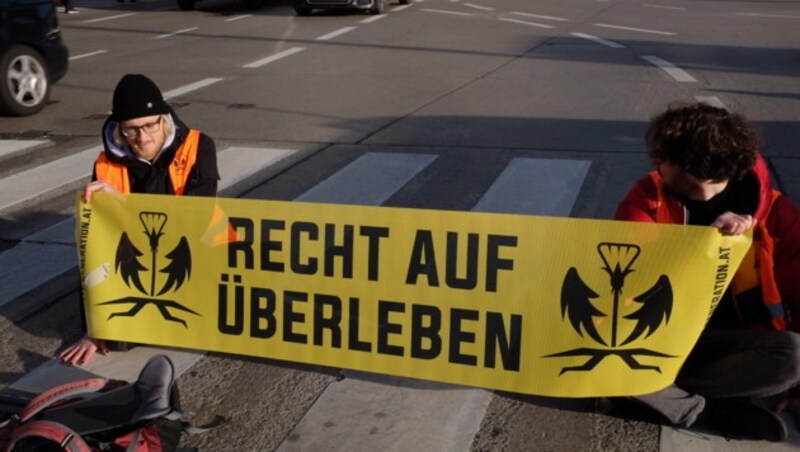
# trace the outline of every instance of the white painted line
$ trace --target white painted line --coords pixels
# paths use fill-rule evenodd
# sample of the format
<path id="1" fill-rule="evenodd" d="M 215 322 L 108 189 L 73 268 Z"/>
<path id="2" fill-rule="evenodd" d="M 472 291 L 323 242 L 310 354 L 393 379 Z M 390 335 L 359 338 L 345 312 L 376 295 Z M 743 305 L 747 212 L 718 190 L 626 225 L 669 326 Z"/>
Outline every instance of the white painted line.
<path id="1" fill-rule="evenodd" d="M 220 81 L 225 80 L 222 78 L 207 78 L 197 82 L 165 92 L 163 94 L 164 99 L 167 100 L 171 98 L 177 97 L 182 95 L 211 85 Z"/>
<path id="2" fill-rule="evenodd" d="M 773 18 L 788 19 L 800 19 L 800 15 L 780 14 L 773 14 L 751 13 L 736 13 L 736 15 L 755 17 Z"/>
<path id="3" fill-rule="evenodd" d="M 227 22 L 231 22 L 242 19 L 248 18 L 254 16 L 251 14 L 246 14 L 244 15 L 238 15 L 224 20 Z"/>
<path id="4" fill-rule="evenodd" d="M 725 109 L 728 109 L 724 104 L 718 97 L 714 96 L 698 96 L 700 95 L 694 97 L 698 101 L 714 107 Z"/>
<path id="5" fill-rule="evenodd" d="M 170 33 L 157 36 L 150 38 L 154 40 L 166 38 L 196 30 L 199 28 L 197 27 L 190 27 L 192 28 L 188 28 L 180 30 Z"/>
<path id="6" fill-rule="evenodd" d="M 269 148 L 231 147 L 224 150 L 219 157 L 219 171 L 221 179 L 219 189 L 219 191 L 226 189 L 247 178 L 253 174 L 276 163 L 293 154 L 298 151 L 289 149 Z"/>
<path id="7" fill-rule="evenodd" d="M 301 47 L 295 47 L 283 51 L 273 55 L 247 64 L 242 67 L 246 68 L 258 68 L 265 65 L 305 50 L 305 48 Z"/>
<path id="8" fill-rule="evenodd" d="M 316 40 L 320 41 L 324 41 L 329 40 L 354 30 L 358 27 L 351 26 L 347 26 L 349 27 L 344 27 L 316 38 Z"/>
<path id="9" fill-rule="evenodd" d="M 378 14 L 362 20 L 361 19 L 360 23 L 367 24 L 372 23 L 376 21 L 384 18 L 388 16 L 387 14 Z"/>
<path id="10" fill-rule="evenodd" d="M 286 440 L 277 448 L 277 452 L 332 451 L 468 451 L 492 399 L 492 391 L 433 382 L 350 371 L 344 370 L 344 379 L 329 384 L 288 436 L 292 440 Z"/>
<path id="11" fill-rule="evenodd" d="M 661 9 L 674 10 L 684 11 L 687 9 L 683 7 L 666 6 L 662 5 L 648 4 L 644 4 L 641 6 L 645 7 Z"/>
<path id="12" fill-rule="evenodd" d="M 693 83 L 698 81 L 687 72 L 671 63 L 656 56 L 641 56 L 641 58 L 653 64 L 663 70 L 674 79 L 678 82 L 688 82 Z"/>
<path id="13" fill-rule="evenodd" d="M 436 159 L 438 155 L 424 154 L 380 153 L 366 153 L 296 199 L 302 201 L 330 203 L 342 203 L 358 205 L 379 205 L 387 199 L 418 173 Z"/>
<path id="14" fill-rule="evenodd" d="M 132 16 L 138 14 L 136 13 L 124 13 L 126 14 L 121 14 L 117 15 L 98 18 L 87 20 L 83 22 L 85 23 L 95 23 L 109 20 L 113 20 Z"/>
<path id="15" fill-rule="evenodd" d="M 509 18 L 499 18 L 500 21 L 509 22 L 519 24 L 536 27 L 540 28 L 551 29 L 555 27 L 551 25 L 532 22 L 525 21 Z"/>
<path id="16" fill-rule="evenodd" d="M 599 27 L 632 31 L 646 33 L 664 35 L 676 35 L 676 33 L 656 30 L 636 28 L 632 27 L 620 26 L 608 24 L 593 24 L 598 27 Z"/>
<path id="17" fill-rule="evenodd" d="M 559 17 L 533 14 L 522 12 L 513 12 L 510 14 L 517 15 L 527 17 L 542 19 L 546 20 L 561 21 L 568 21 L 568 19 Z"/>
<path id="18" fill-rule="evenodd" d="M 398 6 L 392 9 L 392 12 L 399 12 L 409 8 L 413 6 L 412 4 L 408 4 L 404 5 Z M 423 1 L 421 0 L 416 0 L 419 1 Z"/>
<path id="19" fill-rule="evenodd" d="M 616 49 L 625 48 L 625 46 L 621 44 L 599 37 L 592 35 L 581 33 L 569 33 L 572 35 L 581 38 L 585 39 L 590 40 L 599 44 L 607 46 Z"/>
<path id="20" fill-rule="evenodd" d="M 108 50 L 99 50 L 87 53 L 73 56 L 69 57 L 69 61 L 72 61 L 97 55 L 102 54 L 108 52 Z"/>
<path id="21" fill-rule="evenodd" d="M 568 160 L 521 158 L 514 158 L 478 202 L 472 210 L 482 212 L 508 213 L 532 215 L 542 215 L 566 217 L 570 214 L 584 180 L 592 163 L 585 160 Z"/>
<path id="22" fill-rule="evenodd" d="M 462 5 L 472 8 L 480 10 L 489 11 L 493 11 L 496 9 L 494 8 L 488 7 L 474 4 L 470 3 L 465 3 Z"/>
<path id="23" fill-rule="evenodd" d="M 61 187 L 82 180 L 88 180 L 91 174 L 91 165 L 100 150 L 100 146 L 96 146 L 48 163 L 11 174 L 0 180 L 0 211 L 13 208 L 48 192 L 52 191 L 54 187 Z"/>
<path id="24" fill-rule="evenodd" d="M 455 15 L 466 16 L 473 16 L 476 14 L 470 13 L 458 12 L 452 11 L 433 9 L 427 8 L 423 8 L 423 11 L 445 14 Z"/>
<path id="25" fill-rule="evenodd" d="M 0 140 L 0 156 L 5 156 L 17 153 L 26 149 L 31 149 L 46 143 L 52 143 L 48 140 Z"/>

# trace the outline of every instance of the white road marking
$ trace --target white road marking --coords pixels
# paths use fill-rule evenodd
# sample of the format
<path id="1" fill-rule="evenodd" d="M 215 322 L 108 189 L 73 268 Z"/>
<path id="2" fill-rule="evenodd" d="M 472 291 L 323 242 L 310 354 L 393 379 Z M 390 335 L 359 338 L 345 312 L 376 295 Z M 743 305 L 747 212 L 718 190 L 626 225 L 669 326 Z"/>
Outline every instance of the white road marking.
<path id="1" fill-rule="evenodd" d="M 69 57 L 69 61 L 72 61 L 97 55 L 102 54 L 108 52 L 108 50 L 98 50 L 91 52 L 87 53 L 78 55 L 76 55 Z"/>
<path id="2" fill-rule="evenodd" d="M 641 6 L 645 7 L 661 9 L 675 10 L 684 11 L 687 9 L 683 7 L 666 6 L 664 5 L 647 4 L 644 4 Z"/>
<path id="3" fill-rule="evenodd" d="M 193 83 L 163 93 L 164 100 L 167 100 L 171 98 L 180 96 L 187 93 L 209 86 L 220 81 L 225 80 L 222 78 L 207 78 Z"/>
<path id="4" fill-rule="evenodd" d="M 465 3 L 462 5 L 472 8 L 487 11 L 493 11 L 496 9 L 494 8 L 488 7 L 474 4 L 470 3 Z"/>
<path id="5" fill-rule="evenodd" d="M 726 107 L 722 101 L 718 97 L 714 96 L 698 96 L 700 95 L 694 97 L 698 101 L 715 107 L 720 108 L 726 109 Z"/>
<path id="6" fill-rule="evenodd" d="M 581 38 L 593 41 L 599 44 L 607 46 L 616 49 L 625 48 L 625 46 L 621 44 L 599 37 L 587 34 L 581 33 L 569 33 L 572 35 Z"/>
<path id="7" fill-rule="evenodd" d="M 561 21 L 568 21 L 568 19 L 559 17 L 550 16 L 533 14 L 529 13 L 521 12 L 511 12 L 511 14 L 516 15 L 527 17 L 542 19 L 546 20 Z"/>
<path id="8" fill-rule="evenodd" d="M 359 22 L 365 24 L 371 23 L 384 18 L 388 16 L 387 14 L 378 14 L 362 20 Z"/>
<path id="9" fill-rule="evenodd" d="M 305 50 L 305 47 L 295 47 L 283 51 L 273 55 L 247 64 L 242 67 L 246 68 L 258 68 L 265 65 Z"/>
<path id="10" fill-rule="evenodd" d="M 423 11 L 431 12 L 436 13 L 447 14 L 465 16 L 473 16 L 476 14 L 470 13 L 458 12 L 452 11 L 433 9 L 428 8 L 424 8 Z"/>
<path id="11" fill-rule="evenodd" d="M 487 212 L 568 217 L 577 198 L 578 194 L 592 163 L 586 160 L 571 160 L 527 158 L 514 158 L 471 210 L 479 212 Z"/>
<path id="12" fill-rule="evenodd" d="M 632 31 L 638 32 L 655 34 L 664 35 L 676 35 L 676 33 L 656 30 L 636 28 L 632 27 L 620 26 L 608 24 L 593 24 L 598 27 L 599 27 Z"/>
<path id="13" fill-rule="evenodd" d="M 3 178 L 0 182 L 0 211 L 11 210 L 51 191 L 56 187 L 66 186 L 82 180 L 88 180 L 91 174 L 91 162 L 93 162 L 100 150 L 100 145 L 70 155 L 26 170 L 15 172 Z"/>
<path id="14" fill-rule="evenodd" d="M 671 63 L 657 56 L 642 56 L 640 57 L 663 70 L 674 79 L 678 82 L 686 82 L 693 83 L 698 81 L 687 72 Z"/>
<path id="15" fill-rule="evenodd" d="M 787 14 L 783 15 L 779 14 L 773 14 L 751 13 L 736 13 L 736 15 L 755 17 L 773 18 L 788 19 L 800 19 L 800 15 L 793 15 Z"/>
<path id="16" fill-rule="evenodd" d="M 250 14 L 246 14 L 244 15 L 240 15 L 225 19 L 225 21 L 230 22 L 246 18 L 252 17 L 254 15 Z"/>
<path id="17" fill-rule="evenodd" d="M 554 28 L 554 26 L 546 24 L 524 21 L 516 19 L 508 18 L 499 18 L 500 21 L 515 23 L 530 26 L 541 28 L 549 29 Z"/>
<path id="18" fill-rule="evenodd" d="M 181 29 L 183 30 L 178 30 L 174 32 L 156 36 L 151 38 L 153 40 L 166 38 L 196 30 L 199 28 L 197 27 L 190 27 L 192 28 Z"/>
<path id="19" fill-rule="evenodd" d="M 300 196 L 295 200 L 300 201 L 331 203 L 340 203 L 356 205 L 380 205 L 439 156 L 431 154 L 380 153 L 366 153 L 345 167 L 341 169 Z"/>
<path id="20" fill-rule="evenodd" d="M 117 15 L 98 18 L 87 20 L 83 22 L 85 23 L 95 23 L 109 20 L 113 20 L 132 16 L 138 14 L 136 13 L 124 13 L 126 14 L 121 14 Z"/>
<path id="21" fill-rule="evenodd" d="M 399 12 L 409 8 L 412 7 L 412 4 L 408 4 L 404 5 L 398 6 L 392 9 L 392 12 Z M 423 1 L 421 0 L 416 0 L 419 1 Z"/>
<path id="22" fill-rule="evenodd" d="M 329 40 L 354 30 L 358 27 L 351 26 L 347 26 L 349 27 L 344 27 L 316 38 L 316 40 L 321 41 Z"/>
<path id="23" fill-rule="evenodd" d="M 0 156 L 11 155 L 23 150 L 34 148 L 46 143 L 50 143 L 50 140 L 0 140 Z"/>

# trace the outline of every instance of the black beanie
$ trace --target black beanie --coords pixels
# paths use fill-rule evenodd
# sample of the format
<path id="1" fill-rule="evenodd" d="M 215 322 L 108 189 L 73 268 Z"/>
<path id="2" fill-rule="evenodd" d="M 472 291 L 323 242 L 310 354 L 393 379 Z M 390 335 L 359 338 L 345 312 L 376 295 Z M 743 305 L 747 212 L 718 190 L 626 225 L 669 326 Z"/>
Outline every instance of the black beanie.
<path id="1" fill-rule="evenodd" d="M 141 74 L 127 74 L 118 82 L 113 95 L 113 99 L 111 119 L 119 122 L 136 118 L 169 113 L 169 107 L 165 102 L 159 89 L 151 79 Z"/>

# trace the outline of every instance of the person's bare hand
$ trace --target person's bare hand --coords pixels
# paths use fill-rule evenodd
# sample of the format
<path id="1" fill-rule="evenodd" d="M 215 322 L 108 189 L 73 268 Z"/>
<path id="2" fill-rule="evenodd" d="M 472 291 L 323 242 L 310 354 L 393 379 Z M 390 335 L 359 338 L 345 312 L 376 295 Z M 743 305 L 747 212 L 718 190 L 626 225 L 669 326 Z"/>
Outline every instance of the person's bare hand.
<path id="1" fill-rule="evenodd" d="M 732 212 L 725 212 L 718 217 L 711 225 L 718 228 L 723 235 L 741 235 L 755 225 L 756 221 L 751 215 L 743 214 L 745 215 L 736 214 Z"/>
<path id="2" fill-rule="evenodd" d="M 84 189 L 83 196 L 84 202 L 89 203 L 91 202 L 92 193 L 97 192 L 116 192 L 113 186 L 102 180 L 99 180 L 88 183 Z"/>
<path id="3" fill-rule="evenodd" d="M 108 352 L 107 344 L 103 341 L 94 339 L 88 337 L 84 337 L 68 347 L 60 353 L 58 357 L 62 362 L 73 366 L 78 365 L 88 364 L 97 352 L 105 356 Z"/>
<path id="4" fill-rule="evenodd" d="M 796 428 L 800 429 L 800 397 L 790 396 L 778 403 L 776 409 L 776 413 L 780 414 L 785 411 L 789 413 L 794 420 Z"/>

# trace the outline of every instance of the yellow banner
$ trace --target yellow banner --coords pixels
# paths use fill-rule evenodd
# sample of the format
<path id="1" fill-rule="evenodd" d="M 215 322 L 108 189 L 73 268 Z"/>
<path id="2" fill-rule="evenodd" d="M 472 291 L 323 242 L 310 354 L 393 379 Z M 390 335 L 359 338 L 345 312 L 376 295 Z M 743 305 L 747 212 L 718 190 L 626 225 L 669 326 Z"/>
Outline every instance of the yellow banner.
<path id="1" fill-rule="evenodd" d="M 274 201 L 97 193 L 90 205 L 79 203 L 76 232 L 90 336 L 98 338 L 215 351 L 323 365 L 532 394 L 573 397 L 633 395 L 658 391 L 672 382 L 750 244 L 750 236 L 724 237 L 712 228 L 579 219 Z"/>

